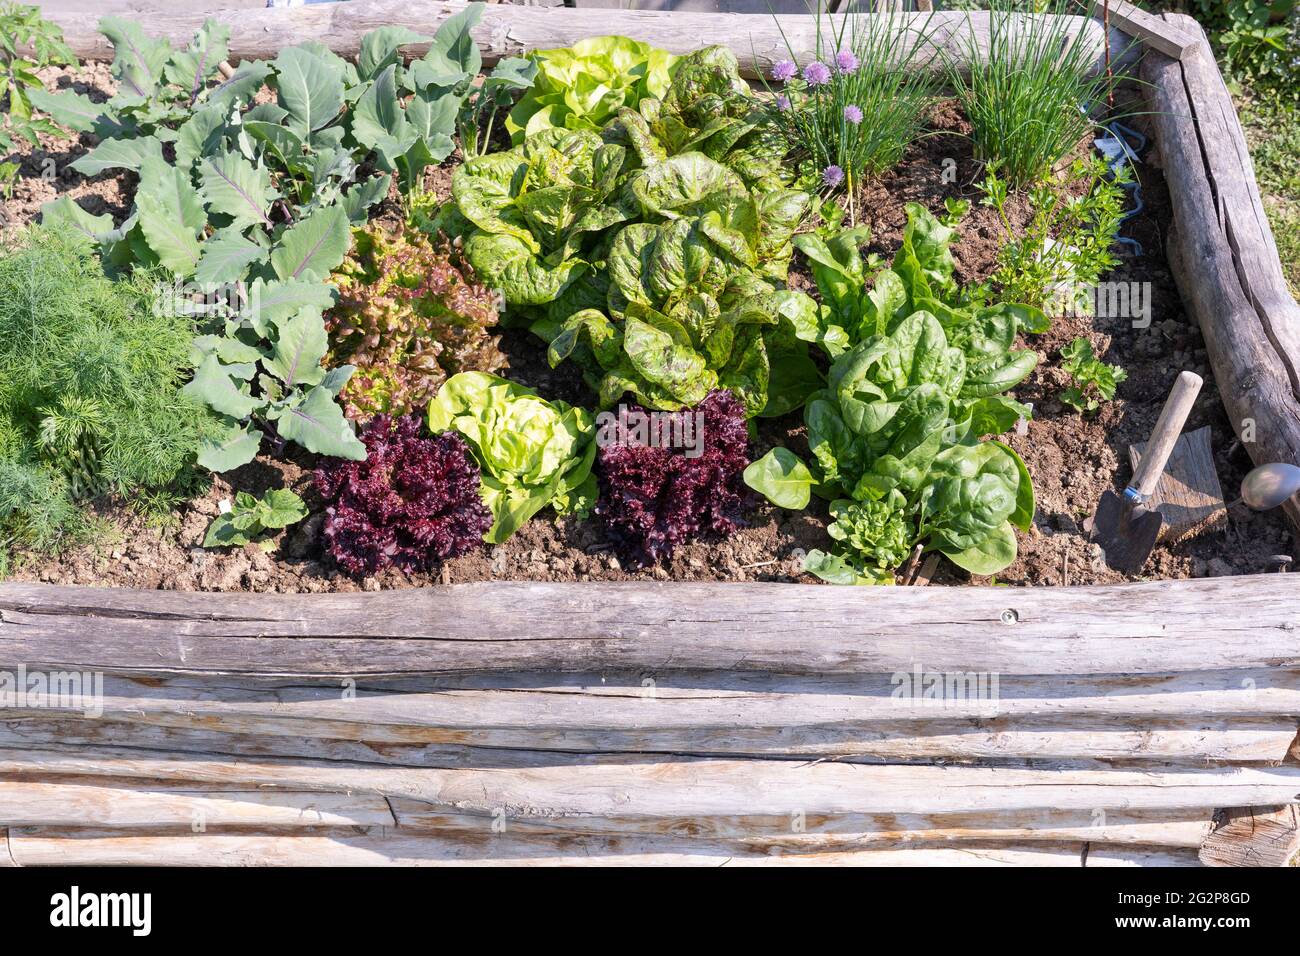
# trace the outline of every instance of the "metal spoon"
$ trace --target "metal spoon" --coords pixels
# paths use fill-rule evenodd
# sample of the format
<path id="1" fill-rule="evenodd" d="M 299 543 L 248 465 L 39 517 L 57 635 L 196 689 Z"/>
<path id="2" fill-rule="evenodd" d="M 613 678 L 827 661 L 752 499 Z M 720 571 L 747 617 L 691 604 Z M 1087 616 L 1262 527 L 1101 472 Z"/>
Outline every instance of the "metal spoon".
<path id="1" fill-rule="evenodd" d="M 1300 490 L 1300 468 L 1294 465 L 1281 463 L 1268 463 L 1254 469 L 1246 475 L 1241 484 L 1241 500 L 1252 509 L 1259 511 L 1269 510 L 1282 504 Z"/>

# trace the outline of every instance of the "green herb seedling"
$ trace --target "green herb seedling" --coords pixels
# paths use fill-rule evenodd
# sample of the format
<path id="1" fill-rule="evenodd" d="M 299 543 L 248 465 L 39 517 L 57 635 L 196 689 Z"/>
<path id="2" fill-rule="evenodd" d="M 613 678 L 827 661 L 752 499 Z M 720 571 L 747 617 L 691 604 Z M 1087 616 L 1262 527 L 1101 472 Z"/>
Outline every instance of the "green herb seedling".
<path id="1" fill-rule="evenodd" d="M 1075 384 L 1063 390 L 1058 397 L 1064 402 L 1082 413 L 1096 411 L 1099 407 L 1099 400 L 1113 400 L 1118 384 L 1127 378 L 1127 373 L 1122 367 L 1101 362 L 1096 356 L 1089 340 L 1078 336 L 1061 353 L 1064 360 L 1062 366 L 1071 376 Z"/>
<path id="2" fill-rule="evenodd" d="M 205 548 L 247 545 L 265 531 L 282 529 L 303 519 L 309 513 L 301 498 L 292 491 L 285 489 L 272 489 L 259 499 L 246 492 L 237 492 L 232 509 L 218 516 L 209 527 L 203 542 Z M 268 550 L 275 545 L 269 541 L 262 541 L 259 545 Z"/>

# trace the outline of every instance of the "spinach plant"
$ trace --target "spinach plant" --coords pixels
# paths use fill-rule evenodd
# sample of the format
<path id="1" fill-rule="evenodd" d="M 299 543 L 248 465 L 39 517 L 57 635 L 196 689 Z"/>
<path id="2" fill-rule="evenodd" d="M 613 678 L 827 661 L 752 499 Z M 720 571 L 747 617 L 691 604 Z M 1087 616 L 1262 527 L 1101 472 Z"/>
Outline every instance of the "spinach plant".
<path id="1" fill-rule="evenodd" d="M 1044 314 L 1024 306 L 970 304 L 955 284 L 949 244 L 954 232 L 913 203 L 902 241 L 890 268 L 880 270 L 867 289 L 869 262 L 858 251 L 866 237 L 860 227 L 829 241 L 805 236 L 800 239 L 822 293 L 828 351 L 836 351 L 825 388 L 811 396 L 804 410 L 816 492 L 832 500 L 830 535 L 842 546 L 834 553 L 810 552 L 805 569 L 835 583 L 892 583 L 892 571 L 917 544 L 942 553 L 972 573 L 991 574 L 1013 562 L 1016 550 L 1013 527 L 1028 528 L 1034 509 L 1033 488 L 1023 462 L 1009 446 L 983 437 L 1004 433 L 1031 410 L 1003 394 L 1026 377 L 1035 365 L 1035 353 L 1013 347 L 1019 332 L 1046 330 Z M 787 477 L 798 473 L 776 450 L 749 471 L 749 484 L 778 504 L 793 497 Z"/>

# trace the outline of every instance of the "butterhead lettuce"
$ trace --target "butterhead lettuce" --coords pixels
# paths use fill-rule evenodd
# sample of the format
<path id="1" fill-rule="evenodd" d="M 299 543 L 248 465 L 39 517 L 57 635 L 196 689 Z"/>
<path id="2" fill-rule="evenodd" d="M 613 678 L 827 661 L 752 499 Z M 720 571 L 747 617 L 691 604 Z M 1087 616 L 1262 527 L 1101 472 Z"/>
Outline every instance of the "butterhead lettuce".
<path id="1" fill-rule="evenodd" d="M 501 543 L 548 503 L 559 513 L 587 510 L 594 502 L 597 486 L 591 469 L 596 452 L 594 421 L 589 411 L 560 401 L 548 402 L 533 390 L 485 372 L 461 372 L 447 379 L 427 409 L 429 429 L 436 434 L 452 429 L 467 441 L 482 471 L 481 496 L 495 519 L 483 540 L 495 544 Z"/>

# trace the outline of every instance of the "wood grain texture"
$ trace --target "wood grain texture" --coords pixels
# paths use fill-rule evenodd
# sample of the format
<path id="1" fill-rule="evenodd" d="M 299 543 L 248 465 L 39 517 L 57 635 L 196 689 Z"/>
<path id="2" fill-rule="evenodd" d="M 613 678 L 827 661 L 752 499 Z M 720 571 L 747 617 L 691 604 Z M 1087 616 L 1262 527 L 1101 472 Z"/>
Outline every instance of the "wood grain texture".
<path id="1" fill-rule="evenodd" d="M 1110 22 L 1129 36 L 1141 41 L 1151 48 L 1176 59 L 1191 55 L 1197 49 L 1198 37 L 1184 30 L 1178 25 L 1163 19 L 1158 15 L 1149 13 L 1123 0 L 1108 0 Z M 1095 0 L 1091 5 L 1092 15 L 1099 20 L 1103 15 L 1103 0 Z"/>
<path id="2" fill-rule="evenodd" d="M 1214 463 L 1210 425 L 1180 435 L 1150 501 L 1165 519 L 1160 539 L 1169 544 L 1188 535 L 1221 532 L 1227 527 L 1227 514 L 1222 490 Z M 1146 448 L 1146 443 L 1140 443 L 1129 447 L 1131 465 L 1136 473 Z"/>
<path id="3" fill-rule="evenodd" d="M 0 781 L 0 827 L 45 826 L 163 829 L 229 826 L 303 827 L 308 826 L 394 826 L 394 818 L 382 796 L 311 792 L 217 790 L 207 793 L 203 787 L 159 790 L 61 783 Z"/>
<path id="4" fill-rule="evenodd" d="M 8 828 L 0 827 L 0 867 L 14 867 L 18 865 L 10 851 Z"/>
<path id="5" fill-rule="evenodd" d="M 1174 212 L 1174 223 L 1167 244 L 1171 267 L 1184 302 L 1201 327 L 1216 383 L 1235 431 L 1254 462 L 1300 462 L 1300 309 L 1286 291 L 1275 244 L 1265 216 L 1240 124 L 1204 36 L 1194 21 L 1169 15 L 1169 19 L 1201 37 L 1197 53 L 1179 62 L 1156 52 L 1145 58 L 1142 71 L 1149 97 L 1153 124 Z M 1300 528 L 1300 507 L 1293 499 L 1284 507 L 1293 524 Z"/>
<path id="6" fill-rule="evenodd" d="M 1216 808 L 1296 802 L 1300 793 L 1300 767 L 1257 767 L 1126 769 L 1079 769 L 1071 766 L 1003 767 L 847 764 L 827 761 L 811 762 L 623 756 L 557 757 L 525 767 L 410 768 L 324 760 L 251 758 L 78 745 L 64 750 L 0 748 L 0 773 L 36 776 L 74 775 L 110 778 L 157 778 L 275 788 L 373 794 L 421 801 L 432 808 L 464 815 L 555 820 L 586 818 L 612 826 L 628 820 L 712 821 L 723 817 L 734 825 L 775 833 L 786 833 L 793 813 L 830 822 L 854 820 L 863 814 L 900 813 L 944 814 L 1044 810 L 1205 810 L 1207 818 Z"/>
<path id="7" fill-rule="evenodd" d="M 729 46 L 749 77 L 765 76 L 776 61 L 789 58 L 805 64 L 816 57 L 816 18 L 804 14 L 779 16 L 745 14 L 586 9 L 489 4 L 473 33 L 487 64 L 532 50 L 568 46 L 585 37 L 612 34 L 625 35 L 682 55 L 710 42 Z M 142 18 L 149 35 L 167 37 L 175 47 L 183 46 L 208 16 L 231 26 L 229 61 L 274 58 L 282 48 L 314 40 L 345 56 L 356 57 L 362 35 L 383 25 L 405 26 L 426 35 L 465 4 L 420 0 L 353 0 L 276 9 L 208 9 L 160 7 Z M 967 63 L 971 52 L 984 57 L 988 47 L 989 15 L 985 12 L 897 13 L 900 35 L 895 47 L 901 51 L 913 46 L 911 37 L 924 36 L 928 39 L 912 68 L 941 72 L 945 58 Z M 87 60 L 112 60 L 112 45 L 95 29 L 96 17 L 59 5 L 50 10 L 74 53 Z M 1104 59 L 1103 31 L 1099 24 L 1085 17 L 1069 17 L 1069 36 L 1081 33 L 1095 51 L 1096 69 L 1101 70 Z M 117 13 L 132 16 L 139 0 L 106 0 L 94 6 L 99 16 Z M 404 48 L 409 55 L 422 56 L 428 44 L 414 44 Z M 1115 31 L 1114 49 L 1123 49 L 1123 36 Z"/>
<path id="8" fill-rule="evenodd" d="M 1286 867 L 1300 850 L 1300 812 L 1295 805 L 1267 807 L 1248 807 L 1225 810 L 1216 819 L 1213 831 L 1208 834 L 1200 850 L 1199 857 L 1202 863 L 1212 866 L 1253 867 Z"/>
<path id="9" fill-rule="evenodd" d="M 475 840 L 399 831 L 310 835 L 246 834 L 205 834 L 197 837 L 27 828 L 12 831 L 12 852 L 20 865 L 305 866 L 756 866 L 779 865 L 851 866 L 1039 866 L 1078 867 L 1197 866 L 1196 850 L 1158 847 L 1095 846 L 1088 844 L 914 846 L 828 851 L 768 848 L 755 851 L 729 846 L 711 846 L 692 839 L 616 837 L 573 835 L 564 839 L 488 833 Z"/>
<path id="10" fill-rule="evenodd" d="M 593 672 L 620 669 L 660 674 L 692 669 L 813 674 L 909 673 L 914 670 L 1033 674 L 1151 674 L 1243 668 L 1300 667 L 1300 629 L 1295 618 L 1294 586 L 1283 574 L 1098 587 L 1050 588 L 829 588 L 815 585 L 646 583 L 602 584 L 485 583 L 391 592 L 289 596 L 160 592 L 0 583 L 0 666 L 24 663 L 30 669 L 80 669 L 113 673 L 285 675 L 344 678 L 368 675 L 506 671 Z M 1230 616 L 1220 612 L 1229 601 L 1237 610 Z"/>

